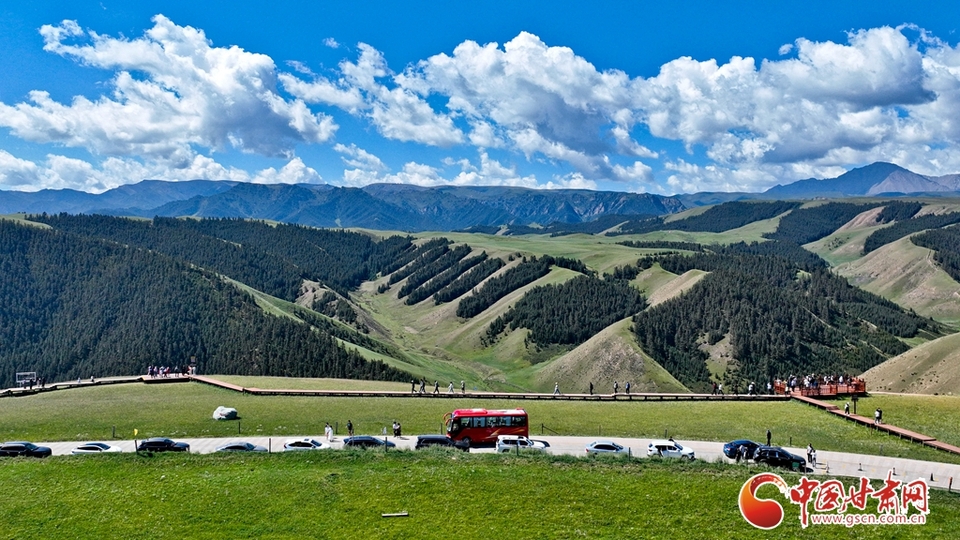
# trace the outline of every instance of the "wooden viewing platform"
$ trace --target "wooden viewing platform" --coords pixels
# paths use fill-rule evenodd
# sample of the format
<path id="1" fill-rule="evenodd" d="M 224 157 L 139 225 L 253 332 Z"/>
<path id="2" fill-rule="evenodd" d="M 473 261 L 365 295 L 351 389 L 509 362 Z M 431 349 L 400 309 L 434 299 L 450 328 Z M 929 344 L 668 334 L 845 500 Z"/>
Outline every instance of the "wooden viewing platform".
<path id="1" fill-rule="evenodd" d="M 808 387 L 798 387 L 793 390 L 788 389 L 785 382 L 781 381 L 775 382 L 773 388 L 775 393 L 781 395 L 798 395 L 808 397 L 835 397 L 847 395 L 867 396 L 865 381 L 858 379 L 853 379 L 851 382 L 842 384 L 818 384 Z"/>

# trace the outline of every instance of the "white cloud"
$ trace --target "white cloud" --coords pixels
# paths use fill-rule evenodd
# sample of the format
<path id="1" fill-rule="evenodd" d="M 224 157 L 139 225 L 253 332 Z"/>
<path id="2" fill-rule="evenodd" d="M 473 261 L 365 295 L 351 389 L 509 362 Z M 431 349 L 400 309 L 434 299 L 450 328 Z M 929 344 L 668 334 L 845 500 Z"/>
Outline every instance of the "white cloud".
<path id="1" fill-rule="evenodd" d="M 335 39 L 331 37 L 328 37 L 323 40 L 324 47 L 325 46 L 329 48 L 336 49 L 340 47 L 340 45 Z"/>
<path id="2" fill-rule="evenodd" d="M 8 189 L 13 188 L 13 189 L 33 191 L 47 187 L 42 180 L 39 167 L 34 163 L 30 161 L 18 158 L 5 151 L 0 148 L 0 185 Z"/>
<path id="3" fill-rule="evenodd" d="M 192 155 L 194 145 L 221 151 L 230 147 L 271 156 L 289 156 L 297 142 L 318 143 L 330 139 L 338 127 L 329 116 L 312 113 L 301 100 L 286 100 L 276 92 L 276 67 L 269 57 L 244 51 L 238 47 L 213 47 L 202 31 L 187 26 L 181 27 L 161 15 L 155 16 L 154 26 L 138 39 L 114 38 L 90 32 L 85 34 L 74 20 L 41 28 L 46 50 L 93 67 L 117 71 L 112 81 L 112 95 L 92 100 L 77 95 L 70 104 L 57 103 L 44 91 L 30 92 L 30 103 L 0 104 L 0 125 L 9 127 L 14 135 L 31 141 L 81 147 L 98 154 L 166 159 L 178 155 Z"/>
<path id="4" fill-rule="evenodd" d="M 296 184 L 309 183 L 314 184 L 321 183 L 322 179 L 317 171 L 305 165 L 300 158 L 294 158 L 281 168 L 279 171 L 271 167 L 260 171 L 251 179 L 252 182 L 266 184 Z"/>
<path id="5" fill-rule="evenodd" d="M 403 77 L 395 77 L 389 68 L 381 52 L 361 42 L 358 46 L 360 54 L 356 62 L 342 61 L 339 66 L 341 77 L 336 82 L 322 76 L 308 82 L 283 73 L 280 78 L 286 90 L 298 98 L 310 103 L 320 103 L 335 106 L 355 115 L 363 115 L 369 119 L 383 136 L 391 139 L 445 147 L 463 142 L 463 133 L 455 125 L 450 115 L 437 112 L 417 93 L 397 84 Z"/>
<path id="6" fill-rule="evenodd" d="M 358 147 L 354 143 L 349 146 L 338 144 L 334 148 L 335 151 L 341 154 L 341 158 L 346 165 L 358 169 L 376 172 L 388 169 L 383 162 L 376 156 Z"/>

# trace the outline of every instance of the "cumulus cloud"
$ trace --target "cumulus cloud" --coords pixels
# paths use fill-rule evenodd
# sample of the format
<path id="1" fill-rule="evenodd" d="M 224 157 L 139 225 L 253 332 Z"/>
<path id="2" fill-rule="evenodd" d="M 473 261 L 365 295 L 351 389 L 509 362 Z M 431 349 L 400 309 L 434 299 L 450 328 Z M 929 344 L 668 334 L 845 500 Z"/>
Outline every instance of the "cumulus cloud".
<path id="1" fill-rule="evenodd" d="M 348 146 L 341 144 L 337 144 L 334 148 L 335 151 L 341 154 L 341 158 L 346 165 L 354 168 L 373 172 L 386 170 L 387 168 L 383 162 L 376 156 L 358 147 L 354 143 Z"/>
<path id="2" fill-rule="evenodd" d="M 415 142 L 435 146 L 450 146 L 464 141 L 463 133 L 454 123 L 450 115 L 435 111 L 425 99 L 414 91 L 397 83 L 398 79 L 389 68 L 381 52 L 361 42 L 358 46 L 360 54 L 356 62 L 342 61 L 339 66 L 341 77 L 336 80 L 318 76 L 313 81 L 305 81 L 290 75 L 281 75 L 281 80 L 286 90 L 298 98 L 310 103 L 319 103 L 336 106 L 354 115 L 362 115 L 369 119 L 383 136 L 394 140 Z"/>
<path id="3" fill-rule="evenodd" d="M 117 177 L 244 178 L 258 181 L 317 182 L 321 176 L 293 155 L 297 144 L 331 144 L 338 127 L 333 115 L 351 115 L 388 140 L 450 149 L 451 159 L 437 165 L 409 159 L 394 168 L 348 139 L 333 146 L 346 167 L 342 180 L 347 186 L 390 181 L 432 186 L 446 183 L 589 187 L 605 181 L 651 191 L 756 190 L 800 178 L 834 176 L 850 167 L 885 159 L 929 175 L 960 171 L 960 50 L 916 27 L 884 27 L 850 31 L 842 42 L 797 39 L 779 48 L 777 58 L 673 59 L 651 77 L 632 77 L 618 69 L 601 70 L 566 46 L 548 45 L 526 31 L 503 44 L 464 41 L 450 52 L 437 54 L 394 71 L 381 51 L 362 42 L 334 68 L 315 73 L 302 62 L 288 61 L 283 72 L 265 55 L 212 44 L 201 30 L 176 24 L 159 14 L 143 36 L 132 39 L 99 35 L 70 20 L 40 29 L 46 51 L 113 73 L 107 94 L 60 103 L 40 88 L 23 103 L 0 103 L 0 125 L 24 140 L 84 148 L 99 160 L 88 165 L 60 157 L 34 163 L 0 153 L 0 186 L 43 185 L 111 186 Z M 250 172 L 225 167 L 209 156 L 228 149 L 286 158 L 286 166 Z M 544 181 L 522 171 L 531 167 L 563 171 Z M 520 163 L 506 165 L 490 156 L 516 156 Z M 319 41 L 329 48 L 342 48 L 332 37 Z"/>
<path id="4" fill-rule="evenodd" d="M 317 171 L 305 165 L 300 158 L 294 158 L 280 169 L 269 168 L 259 171 L 250 181 L 257 183 L 272 184 L 285 183 L 283 184 L 321 183 L 322 179 Z"/>
<path id="5" fill-rule="evenodd" d="M 330 139 L 338 127 L 330 116 L 312 113 L 301 100 L 284 98 L 278 93 L 276 66 L 268 56 L 248 52 L 238 47 L 214 47 L 201 30 L 177 25 L 162 15 L 155 16 L 153 27 L 137 39 L 116 38 L 83 31 L 74 20 L 41 27 L 45 50 L 90 66 L 117 71 L 111 83 L 112 93 L 93 100 L 77 95 L 70 104 L 54 101 L 46 91 L 30 92 L 30 101 L 11 105 L 0 102 L 0 125 L 9 127 L 14 135 L 30 141 L 80 147 L 98 154 L 168 159 L 178 155 L 191 157 L 194 145 L 217 150 L 232 148 L 272 156 L 291 156 L 295 143 L 320 143 Z"/>

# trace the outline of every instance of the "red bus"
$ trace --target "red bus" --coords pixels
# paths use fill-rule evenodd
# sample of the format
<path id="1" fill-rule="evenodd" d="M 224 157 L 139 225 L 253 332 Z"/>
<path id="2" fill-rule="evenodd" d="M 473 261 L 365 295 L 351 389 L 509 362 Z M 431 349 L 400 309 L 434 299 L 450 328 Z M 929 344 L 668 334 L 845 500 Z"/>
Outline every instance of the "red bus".
<path id="1" fill-rule="evenodd" d="M 496 442 L 498 435 L 516 435 L 529 436 L 528 417 L 526 411 L 522 409 L 502 410 L 472 409 L 458 409 L 443 416 L 448 436 L 452 439 L 465 441 L 469 444 Z"/>

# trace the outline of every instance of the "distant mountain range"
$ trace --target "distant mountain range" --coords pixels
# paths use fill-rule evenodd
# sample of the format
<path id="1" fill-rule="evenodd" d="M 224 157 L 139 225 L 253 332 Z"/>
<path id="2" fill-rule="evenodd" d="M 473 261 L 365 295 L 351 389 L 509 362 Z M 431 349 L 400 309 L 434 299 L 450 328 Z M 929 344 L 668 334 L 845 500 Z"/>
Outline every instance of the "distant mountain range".
<path id="1" fill-rule="evenodd" d="M 788 199 L 821 197 L 828 198 L 863 196 L 952 193 L 960 192 L 960 174 L 953 174 L 935 177 L 921 175 L 890 163 L 878 162 L 860 168 L 854 169 L 836 178 L 819 180 L 815 179 L 800 180 L 786 185 L 777 185 L 762 194 L 768 198 Z"/>
<path id="2" fill-rule="evenodd" d="M 398 184 L 374 184 L 360 188 L 338 187 L 327 185 L 269 185 L 207 180 L 177 181 L 146 180 L 95 194 L 72 190 L 44 190 L 37 192 L 0 191 L 0 213 L 53 213 L 126 215 L 149 217 L 157 216 L 234 217 L 264 219 L 322 227 L 358 227 L 382 230 L 419 231 L 445 231 L 484 226 L 590 222 L 605 216 L 660 215 L 674 213 L 687 208 L 737 200 L 834 198 L 881 195 L 953 195 L 960 191 L 960 174 L 931 177 L 917 174 L 893 164 L 878 162 L 831 179 L 808 179 L 774 187 L 762 193 L 701 193 L 672 196 L 581 190 L 540 190 L 510 187 L 422 187 Z"/>

